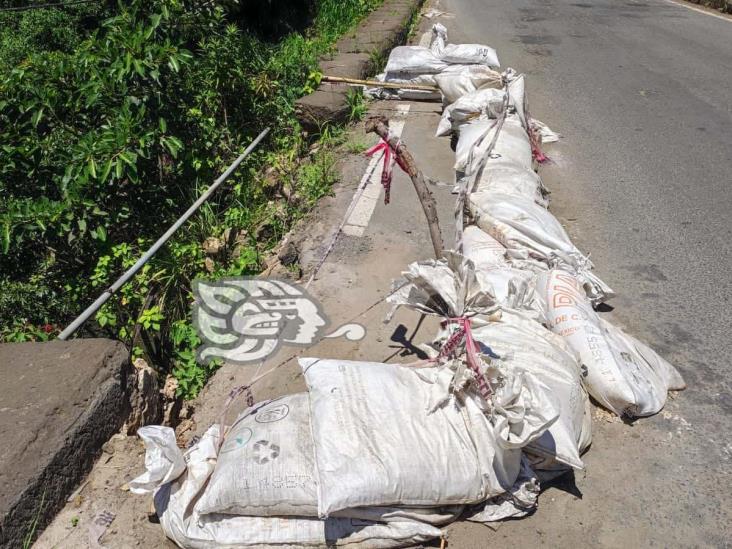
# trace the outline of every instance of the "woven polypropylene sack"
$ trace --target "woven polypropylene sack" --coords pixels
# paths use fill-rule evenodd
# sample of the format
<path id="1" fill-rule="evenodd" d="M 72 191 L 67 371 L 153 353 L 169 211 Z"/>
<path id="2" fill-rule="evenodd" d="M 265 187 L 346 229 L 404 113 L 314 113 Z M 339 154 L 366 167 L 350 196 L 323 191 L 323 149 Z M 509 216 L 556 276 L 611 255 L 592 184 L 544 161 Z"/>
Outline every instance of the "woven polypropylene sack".
<path id="1" fill-rule="evenodd" d="M 504 245 L 510 258 L 517 260 L 531 260 L 540 261 L 551 267 L 559 267 L 571 270 L 578 276 L 585 291 L 594 304 L 602 302 L 614 295 L 612 290 L 590 271 L 593 263 L 576 248 L 559 222 L 550 212 L 529 198 L 497 192 L 475 192 L 469 196 L 469 209 L 475 224 Z"/>
<path id="2" fill-rule="evenodd" d="M 474 263 L 476 269 L 479 273 L 478 280 L 482 283 L 487 282 L 491 287 L 492 293 L 497 303 L 503 308 L 531 311 L 531 316 L 538 320 L 542 318 L 543 312 L 535 294 L 536 273 L 532 271 L 513 267 L 507 260 L 505 256 L 506 249 L 499 242 L 476 226 L 468 226 L 463 232 L 463 255 Z"/>
<path id="3" fill-rule="evenodd" d="M 318 475 L 319 511 L 321 516 L 328 516 L 337 511 L 353 507 L 376 505 L 434 506 L 477 502 L 485 497 L 476 448 L 460 407 L 454 401 L 430 413 L 427 407 L 433 388 L 417 371 L 389 364 L 319 359 L 299 359 L 310 394 L 312 429 Z"/>
<path id="4" fill-rule="evenodd" d="M 205 493 L 196 506 L 200 514 L 221 513 L 262 516 L 284 515 L 317 516 L 317 488 L 315 479 L 308 395 L 303 392 L 274 400 L 250 413 L 245 412 L 230 428 L 220 450 L 216 466 Z"/>
<path id="5" fill-rule="evenodd" d="M 470 225 L 464 229 L 463 236 L 463 255 L 473 262 L 477 270 L 483 270 L 507 265 L 506 252 L 506 248 L 498 241 L 476 226 Z"/>
<path id="6" fill-rule="evenodd" d="M 490 88 L 476 90 L 461 97 L 445 108 L 436 131 L 436 136 L 445 136 L 454 131 L 462 131 L 462 125 L 482 117 L 495 119 L 503 110 L 505 101 L 505 93 L 502 89 Z"/>
<path id="7" fill-rule="evenodd" d="M 500 320 L 490 322 L 473 330 L 475 339 L 489 346 L 506 366 L 531 372 L 559 402 L 559 419 L 539 438 L 526 447 L 525 451 L 542 457 L 535 467 L 544 468 L 553 466 L 555 461 L 574 468 L 584 468 L 580 455 L 591 443 L 591 419 L 588 396 L 582 384 L 581 368 L 575 353 L 563 340 L 534 320 L 525 318 L 520 314 L 504 312 Z"/>
<path id="8" fill-rule="evenodd" d="M 543 207 L 548 207 L 548 202 L 546 195 L 546 191 L 538 174 L 531 169 L 527 169 L 523 166 L 509 159 L 500 157 L 496 158 L 492 156 L 487 161 L 477 181 L 474 192 L 492 192 L 515 195 L 530 199 Z"/>
<path id="9" fill-rule="evenodd" d="M 430 49 L 419 46 L 398 46 L 391 51 L 385 70 L 388 73 L 394 73 L 398 72 L 418 74 L 430 74 L 439 73 L 447 67 L 448 63 L 437 57 Z"/>
<path id="10" fill-rule="evenodd" d="M 539 293 L 545 302 L 546 320 L 552 331 L 564 337 L 567 342 L 578 354 L 587 371 L 585 382 L 589 392 L 599 403 L 618 414 L 633 417 L 647 416 L 659 412 L 665 404 L 668 390 L 679 390 L 686 386 L 677 370 L 651 349 L 599 317 L 587 299 L 577 278 L 570 273 L 557 269 L 539 275 L 537 286 Z"/>
<path id="11" fill-rule="evenodd" d="M 460 135 L 455 153 L 455 170 L 472 173 L 486 156 L 489 155 L 487 160 L 497 160 L 523 170 L 531 170 L 533 162 L 530 141 L 517 116 L 508 115 L 501 126 L 492 120 L 479 120 L 460 126 Z M 498 136 L 492 150 L 488 152 L 496 131 L 498 131 Z M 472 164 L 468 166 L 472 154 Z"/>
<path id="12" fill-rule="evenodd" d="M 449 104 L 453 103 L 462 97 L 479 89 L 494 88 L 500 88 L 502 84 L 501 74 L 485 66 L 479 65 L 458 65 L 449 67 L 438 74 L 434 75 L 434 80 L 442 93 L 445 103 Z"/>
<path id="13" fill-rule="evenodd" d="M 492 47 L 479 44 L 447 44 L 442 50 L 441 59 L 447 63 L 462 64 L 480 64 L 496 68 L 500 66 L 496 51 Z"/>
<path id="14" fill-rule="evenodd" d="M 184 454 L 177 446 L 174 437 L 149 437 L 146 441 L 146 473 L 136 480 L 136 486 L 155 490 L 155 508 L 165 534 L 180 547 L 188 549 L 214 549 L 224 547 L 272 549 L 290 547 L 344 547 L 356 549 L 386 549 L 412 546 L 442 535 L 435 526 L 411 519 L 408 514 L 388 523 L 352 518 L 334 518 L 326 520 L 297 517 L 287 518 L 255 517 L 221 514 L 200 515 L 193 504 L 204 490 L 216 464 L 219 444 L 218 426 L 213 426 Z M 171 463 L 186 463 L 174 481 L 165 481 L 161 478 L 156 486 L 146 486 L 157 471 L 169 469 Z M 152 426 L 159 430 L 167 428 Z"/>

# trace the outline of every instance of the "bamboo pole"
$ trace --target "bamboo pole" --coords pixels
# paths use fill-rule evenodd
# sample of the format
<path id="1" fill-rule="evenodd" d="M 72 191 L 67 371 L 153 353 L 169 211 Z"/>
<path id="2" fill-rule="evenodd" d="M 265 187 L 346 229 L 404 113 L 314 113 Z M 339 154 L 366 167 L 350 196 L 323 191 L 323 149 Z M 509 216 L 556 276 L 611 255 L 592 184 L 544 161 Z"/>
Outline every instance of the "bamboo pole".
<path id="1" fill-rule="evenodd" d="M 401 161 L 411 179 L 427 220 L 436 259 L 442 259 L 444 249 L 435 200 L 425 181 L 421 172 L 417 167 L 413 157 L 399 138 L 390 133 L 388 126 L 388 120 L 383 117 L 372 117 L 367 120 L 365 127 L 367 133 L 373 132 L 380 136 L 391 148 Z"/>
<path id="2" fill-rule="evenodd" d="M 360 85 L 374 87 L 417 90 L 426 91 L 439 92 L 440 90 L 437 86 L 392 82 L 383 82 L 375 80 L 368 80 L 331 76 L 325 75 L 321 77 L 321 81 L 324 82 L 348 84 Z"/>

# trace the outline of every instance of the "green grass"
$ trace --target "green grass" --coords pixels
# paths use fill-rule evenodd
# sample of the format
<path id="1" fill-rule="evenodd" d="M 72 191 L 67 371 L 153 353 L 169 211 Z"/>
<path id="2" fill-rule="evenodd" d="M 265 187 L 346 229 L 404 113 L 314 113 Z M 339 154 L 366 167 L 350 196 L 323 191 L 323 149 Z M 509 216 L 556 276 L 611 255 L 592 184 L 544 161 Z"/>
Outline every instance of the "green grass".
<path id="1" fill-rule="evenodd" d="M 43 512 L 45 504 L 45 497 L 46 493 L 45 488 L 41 495 L 41 499 L 38 505 L 38 507 L 35 515 L 28 526 L 26 535 L 23 542 L 23 549 L 29 549 L 33 544 L 40 517 Z"/>
<path id="2" fill-rule="evenodd" d="M 364 138 L 358 138 L 354 137 L 346 143 L 344 148 L 348 153 L 357 155 L 361 154 L 367 150 L 370 146 Z"/>

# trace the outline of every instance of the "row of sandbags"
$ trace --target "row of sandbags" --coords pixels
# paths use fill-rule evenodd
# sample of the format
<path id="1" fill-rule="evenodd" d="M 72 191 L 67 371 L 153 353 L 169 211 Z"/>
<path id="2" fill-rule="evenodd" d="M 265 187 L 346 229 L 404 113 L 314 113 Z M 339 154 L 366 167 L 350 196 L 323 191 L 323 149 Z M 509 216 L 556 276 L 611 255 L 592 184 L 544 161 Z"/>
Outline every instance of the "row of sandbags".
<path id="1" fill-rule="evenodd" d="M 376 80 L 393 84 L 402 84 L 406 87 L 397 89 L 379 88 L 368 90 L 371 95 L 384 99 L 425 100 L 443 100 L 450 103 L 468 93 L 480 88 L 501 88 L 501 74 L 494 69 L 500 66 L 496 52 L 493 48 L 479 44 L 447 44 L 447 31 L 443 25 L 437 23 L 433 28 L 429 46 L 398 46 L 391 51 L 383 73 L 376 76 Z M 412 85 L 435 87 L 435 91 L 408 88 Z"/>
<path id="2" fill-rule="evenodd" d="M 615 295 L 592 271 L 592 262 L 571 241 L 561 224 L 548 210 L 548 192 L 535 170 L 542 157 L 540 143 L 556 141 L 559 136 L 529 115 L 525 90 L 525 77 L 508 68 L 502 75 L 502 86 L 482 85 L 456 98 L 441 93 L 445 106 L 436 134 L 456 137 L 456 189 L 462 189 L 469 222 L 457 247 L 463 252 L 439 261 L 431 260 L 410 265 L 391 302 L 443 318 L 443 329 L 428 347 L 434 360 L 460 327 L 448 319 L 469 317 L 474 347 L 479 348 L 483 372 L 492 380 L 521 375 L 533 376 L 545 390 L 535 394 L 551 396 L 558 418 L 539 438 L 522 448 L 533 471 L 526 474 L 544 479 L 569 468 L 583 468 L 581 456 L 591 443 L 591 409 L 588 394 L 608 410 L 631 419 L 655 414 L 664 407 L 668 391 L 685 388 L 684 380 L 673 367 L 650 348 L 600 317 L 594 307 Z M 491 296 L 479 311 L 467 305 L 476 289 Z M 464 360 L 453 362 L 454 380 L 465 379 L 466 369 Z M 537 399 L 531 404 L 545 411 L 547 403 Z M 461 386 L 454 382 L 451 389 Z"/>
<path id="3" fill-rule="evenodd" d="M 553 141 L 556 135 L 542 124 L 536 124 L 528 114 L 524 76 L 509 70 L 504 72 L 504 89 L 481 89 L 468 93 L 444 109 L 438 135 L 457 133 L 455 170 L 457 179 L 471 187 L 466 206 L 472 223 L 463 233 L 463 253 L 474 262 L 478 270 L 488 273 L 499 303 L 505 308 L 531 313 L 539 322 L 563 338 L 578 355 L 585 370 L 584 385 L 599 403 L 619 415 L 638 417 L 655 414 L 664 406 L 668 389 L 683 389 L 684 382 L 674 368 L 646 346 L 599 317 L 593 308 L 613 296 L 614 292 L 592 272 L 592 263 L 571 241 L 563 227 L 548 209 L 548 193 L 536 171 L 536 143 L 541 143 L 545 134 Z"/>
<path id="4" fill-rule="evenodd" d="M 557 136 L 527 115 L 524 77 L 509 70 L 498 81 L 478 78 L 499 65 L 494 50 L 480 45 L 448 45 L 444 27 L 435 26 L 430 48 L 394 49 L 384 79 L 413 81 L 429 76 L 440 88 L 446 106 L 437 134 L 457 136 L 455 173 L 460 184 L 469 183 L 466 208 L 473 223 L 464 230 L 459 252 L 447 252 L 443 259 L 413 263 L 395 283 L 388 301 L 442 319 L 440 332 L 422 347 L 429 358 L 411 366 L 316 358 L 299 360 L 308 391 L 260 403 L 245 410 L 231 425 L 214 425 L 184 452 L 177 447 L 174 432 L 167 427 L 143 427 L 139 432 L 146 445 L 146 472 L 129 484 L 134 493 L 155 493 L 155 507 L 166 534 L 181 547 L 325 547 L 382 548 L 412 546 L 442 535 L 442 527 L 460 516 L 483 523 L 524 516 L 535 508 L 541 479 L 584 467 L 582 457 L 592 440 L 590 396 L 614 412 L 635 417 L 654 413 L 664 405 L 667 390 L 684 386 L 675 370 L 650 349 L 598 317 L 592 306 L 610 297 L 612 291 L 591 272 L 591 262 L 574 245 L 548 209 L 547 192 L 535 170 L 535 142 Z"/>
<path id="5" fill-rule="evenodd" d="M 177 447 L 173 429 L 158 426 L 144 427 L 138 431 L 146 446 L 146 473 L 129 483 L 133 493 L 155 492 L 155 507 L 166 535 L 182 547 L 199 548 L 228 547 L 334 546 L 368 548 L 412 546 L 442 535 L 441 527 L 467 511 L 468 520 L 486 522 L 524 515 L 534 507 L 539 485 L 522 450 L 529 445 L 538 457 L 553 453 L 550 441 L 540 439 L 549 425 L 557 421 L 558 413 L 539 378 L 529 374 L 503 375 L 492 381 L 494 393 L 492 404 L 485 403 L 467 383 L 457 391 L 450 388 L 455 381 L 452 367 L 409 368 L 401 365 L 312 358 L 299 360 L 309 391 L 257 404 L 242 413 L 220 438 L 220 425 L 214 425 L 184 453 Z"/>

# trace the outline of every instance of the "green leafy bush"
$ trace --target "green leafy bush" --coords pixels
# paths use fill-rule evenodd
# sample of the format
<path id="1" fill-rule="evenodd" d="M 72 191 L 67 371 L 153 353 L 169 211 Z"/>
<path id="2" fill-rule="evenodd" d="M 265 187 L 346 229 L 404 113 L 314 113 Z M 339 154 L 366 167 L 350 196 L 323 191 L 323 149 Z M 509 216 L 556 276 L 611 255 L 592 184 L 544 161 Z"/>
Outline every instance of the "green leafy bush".
<path id="1" fill-rule="evenodd" d="M 261 269 L 261 253 L 280 238 L 301 214 L 328 191 L 334 180 L 334 158 L 325 148 L 308 161 L 300 160 L 308 149 L 293 115 L 293 102 L 318 83 L 317 60 L 339 36 L 381 0 L 318 0 L 312 7 L 312 23 L 305 33 L 292 32 L 274 43 L 264 41 L 237 18 L 236 3 L 205 0 L 134 0 L 111 7 L 105 3 L 91 11 L 43 10 L 27 12 L 1 31 L 0 37 L 0 127 L 0 338 L 5 340 L 42 339 L 52 336 L 122 273 L 173 222 L 265 125 L 274 128 L 269 138 L 219 193 L 194 216 L 140 273 L 98 312 L 97 325 L 85 326 L 86 334 L 117 336 L 179 378 L 179 393 L 193 397 L 214 368 L 196 365 L 192 351 L 198 343 L 188 322 L 191 283 L 195 278 L 255 274 Z M 221 252 L 207 258 L 201 244 L 210 237 L 223 242 Z M 354 116 L 362 112 L 362 106 L 354 99 Z"/>

